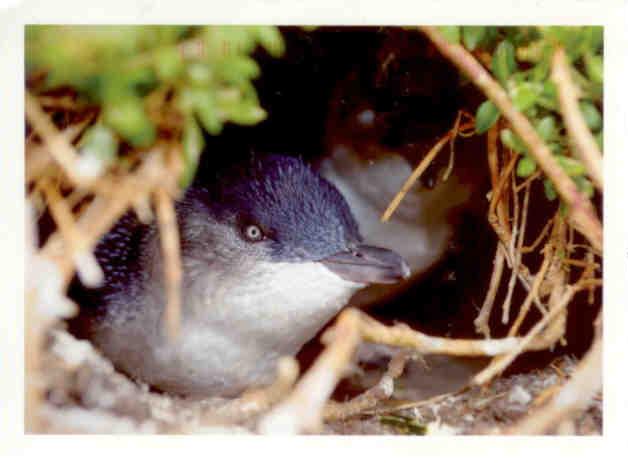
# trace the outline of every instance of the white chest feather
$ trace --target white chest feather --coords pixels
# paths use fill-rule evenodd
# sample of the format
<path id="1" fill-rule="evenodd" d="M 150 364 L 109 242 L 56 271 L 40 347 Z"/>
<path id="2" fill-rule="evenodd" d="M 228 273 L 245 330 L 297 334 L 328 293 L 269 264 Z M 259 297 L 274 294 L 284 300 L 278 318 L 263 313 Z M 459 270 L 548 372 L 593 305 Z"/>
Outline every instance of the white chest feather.
<path id="1" fill-rule="evenodd" d="M 344 280 L 319 263 L 260 263 L 236 281 L 224 281 L 206 291 L 195 293 L 203 296 L 191 302 L 193 315 L 188 319 L 194 326 L 228 330 L 234 342 L 239 339 L 243 342 L 254 340 L 257 345 L 284 355 L 292 355 L 320 329 L 347 301 L 363 285 Z"/>
<path id="2" fill-rule="evenodd" d="M 247 388 L 269 383 L 274 377 L 277 358 L 286 355 L 293 355 L 309 340 L 344 306 L 353 293 L 363 286 L 342 279 L 319 263 L 258 263 L 235 281 L 222 279 L 214 274 L 199 271 L 199 275 L 185 291 L 183 320 L 180 333 L 175 342 L 169 342 L 146 327 L 154 325 L 154 320 L 139 320 L 102 332 L 101 347 L 121 368 L 145 381 L 167 390 L 187 394 L 232 396 Z M 138 344 L 134 350 L 143 355 L 129 355 L 129 349 L 120 352 L 119 346 L 123 344 L 130 348 L 133 343 Z"/>

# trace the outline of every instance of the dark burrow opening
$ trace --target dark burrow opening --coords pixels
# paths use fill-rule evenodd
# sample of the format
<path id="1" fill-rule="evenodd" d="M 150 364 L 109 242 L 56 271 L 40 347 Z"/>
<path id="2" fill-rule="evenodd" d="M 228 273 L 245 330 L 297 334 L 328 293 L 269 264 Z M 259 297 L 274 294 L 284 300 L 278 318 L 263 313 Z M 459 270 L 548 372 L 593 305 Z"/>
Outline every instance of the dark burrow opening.
<path id="1" fill-rule="evenodd" d="M 297 27 L 282 27 L 287 48 L 283 57 L 275 60 L 260 50 L 254 55 L 261 67 L 261 76 L 255 83 L 263 107 L 268 113 L 267 120 L 254 127 L 242 127 L 229 124 L 219 137 L 207 137 L 207 149 L 197 175 L 199 182 L 211 174 L 217 163 L 232 162 L 256 152 L 273 152 L 301 156 L 318 167 L 340 150 L 350 151 L 362 162 L 373 162 L 392 153 L 406 161 L 410 169 L 414 168 L 437 141 L 453 127 L 459 111 L 475 114 L 476 108 L 485 98 L 416 30 L 393 27 L 325 27 L 308 30 Z M 379 320 L 388 323 L 399 321 L 428 334 L 461 338 L 478 337 L 473 322 L 484 299 L 492 271 L 497 239 L 487 220 L 488 202 L 485 195 L 491 190 L 484 135 L 456 138 L 453 176 L 469 193 L 464 202 L 454 207 L 436 202 L 432 207 L 450 208 L 447 217 L 451 232 L 443 251 L 412 283 L 396 291 L 379 293 L 373 298 L 356 298 L 360 307 Z M 588 306 L 586 293 L 574 298 L 567 325 L 566 345 L 558 345 L 553 351 L 522 354 L 505 374 L 524 372 L 545 366 L 555 357 L 565 354 L 581 356 L 589 346 L 593 335 L 592 322 L 597 314 L 597 305 Z M 545 199 L 540 181 L 531 190 L 527 237 L 530 241 L 539 234 L 558 205 Z M 419 181 L 424 192 L 433 189 L 450 161 L 449 148 L 445 147 Z M 501 304 L 506 293 L 509 272 L 507 271 L 498 292 L 490 324 L 493 337 L 506 336 L 509 326 L 501 323 Z M 308 368 L 322 348 L 317 339 L 303 349 L 299 357 L 303 367 Z M 526 296 L 526 291 L 518 284 L 512 298 L 511 321 Z M 525 262 L 533 269 L 537 269 L 541 258 L 532 252 Z M 541 316 L 533 313 L 523 325 L 522 332 L 530 328 Z M 346 385 L 337 392 L 337 398 L 356 393 Z M 384 204 L 393 199 L 382 193 Z M 596 300 L 602 295 L 598 289 Z"/>

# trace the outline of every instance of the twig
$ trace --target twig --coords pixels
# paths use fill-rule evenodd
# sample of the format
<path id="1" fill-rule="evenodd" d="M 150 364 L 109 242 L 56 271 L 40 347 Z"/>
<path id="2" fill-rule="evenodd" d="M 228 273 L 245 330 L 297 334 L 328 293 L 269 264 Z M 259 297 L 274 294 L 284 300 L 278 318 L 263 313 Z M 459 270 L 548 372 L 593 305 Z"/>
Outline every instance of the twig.
<path id="1" fill-rule="evenodd" d="M 333 340 L 318 358 L 285 401 L 280 404 L 261 420 L 258 426 L 259 431 L 264 434 L 286 433 L 291 434 L 318 430 L 322 422 L 322 415 L 325 403 L 335 388 L 337 383 L 344 373 L 359 343 L 359 335 L 358 326 L 360 314 L 355 310 L 346 310 L 340 314 L 334 328 Z"/>
<path id="2" fill-rule="evenodd" d="M 445 38 L 434 26 L 421 26 L 420 28 L 441 52 L 446 57 L 462 71 L 494 103 L 501 113 L 510 123 L 514 131 L 522 140 L 537 163 L 546 175 L 554 184 L 558 192 L 570 209 L 569 216 L 575 228 L 586 237 L 595 249 L 601 250 L 603 240 L 601 223 L 591 202 L 578 189 L 574 182 L 564 171 L 526 117 L 514 107 L 507 94 L 475 58 L 461 45 L 449 43 Z"/>
<path id="3" fill-rule="evenodd" d="M 549 337 L 537 337 L 535 331 L 524 338 L 509 337 L 489 340 L 457 339 L 429 336 L 413 330 L 405 325 L 386 326 L 353 308 L 344 310 L 339 316 L 337 322 L 323 334 L 322 341 L 329 344 L 310 369 L 302 378 L 288 397 L 260 421 L 258 428 L 263 434 L 312 432 L 320 428 L 324 414 L 324 405 L 347 368 L 360 341 L 370 342 L 414 349 L 420 353 L 441 354 L 459 356 L 493 356 L 514 353 L 516 355 L 524 350 L 544 350 L 554 343 L 555 339 Z M 555 315 L 556 310 L 565 308 L 556 306 L 537 327 L 542 327 Z"/>
<path id="4" fill-rule="evenodd" d="M 602 191 L 603 184 L 602 154 L 582 115 L 578 105 L 578 90 L 571 78 L 569 66 L 564 49 L 559 47 L 555 52 L 553 57 L 551 78 L 556 84 L 561 111 L 567 130 L 575 148 L 575 154 L 581 159 L 598 190 Z"/>
<path id="5" fill-rule="evenodd" d="M 434 396 L 427 399 L 423 399 L 418 401 L 412 401 L 406 402 L 389 407 L 381 408 L 371 411 L 366 411 L 363 413 L 370 414 L 385 414 L 398 411 L 405 410 L 411 408 L 416 408 L 438 402 L 449 397 L 455 396 L 462 393 L 467 390 L 468 390 L 468 386 L 464 386 L 463 388 L 457 391 L 451 392 L 446 393 Z"/>
<path id="6" fill-rule="evenodd" d="M 31 140 L 27 140 L 25 148 L 25 153 L 27 156 L 25 163 L 26 182 L 29 183 L 39 178 L 49 169 L 56 167 L 54 163 L 54 159 L 51 155 L 48 147 Z M 60 136 L 67 141 L 68 144 L 80 134 L 92 119 L 87 118 L 78 123 L 67 127 L 59 132 Z"/>
<path id="7" fill-rule="evenodd" d="M 64 240 L 64 246 L 77 269 L 77 272 L 83 284 L 89 287 L 97 287 L 103 282 L 104 275 L 91 249 L 87 244 L 83 235 L 76 225 L 72 212 L 61 196 L 57 189 L 52 186 L 46 178 L 40 181 L 41 188 L 47 199 L 47 203 L 52 216 L 60 233 Z"/>
<path id="8" fill-rule="evenodd" d="M 458 356 L 493 356 L 507 353 L 520 344 L 522 338 L 509 337 L 489 340 L 463 339 L 458 339 L 430 336 L 414 330 L 403 324 L 388 326 L 382 324 L 360 312 L 360 333 L 364 341 L 414 349 L 423 354 L 440 354 Z M 526 344 L 527 350 L 542 350 L 547 348 L 548 344 L 543 339 Z"/>
<path id="9" fill-rule="evenodd" d="M 517 280 L 521 254 L 515 251 L 521 247 L 517 244 L 521 242 L 520 238 L 523 230 L 519 226 L 519 200 L 518 196 L 514 191 L 515 179 L 512 171 L 511 176 L 512 182 L 511 182 L 513 194 L 512 193 L 513 205 L 513 221 L 511 238 L 508 249 L 508 255 L 510 256 L 509 263 L 511 270 L 511 275 L 508 283 L 506 296 L 502 304 L 502 324 L 507 324 L 509 320 L 509 315 L 512 298 L 515 286 Z"/>
<path id="10" fill-rule="evenodd" d="M 38 133 L 47 147 L 49 152 L 63 169 L 70 180 L 77 185 L 81 186 L 85 186 L 91 183 L 92 180 L 79 175 L 77 167 L 78 161 L 78 156 L 74 148 L 65 136 L 58 130 L 49 117 L 43 110 L 35 97 L 26 90 L 25 97 L 25 109 L 27 118 L 32 125 L 34 130 Z"/>
<path id="11" fill-rule="evenodd" d="M 568 286 L 559 302 L 553 306 L 550 310 L 528 333 L 517 345 L 517 346 L 501 357 L 497 359 L 473 378 L 472 384 L 477 385 L 485 384 L 508 367 L 519 354 L 528 349 L 535 339 L 547 348 L 557 341 L 562 333 L 555 337 L 549 335 L 544 339 L 537 339 L 537 337 L 546 326 L 565 309 L 567 305 L 571 300 L 577 289 L 572 286 Z"/>
<path id="12" fill-rule="evenodd" d="M 200 419 L 201 425 L 206 426 L 221 424 L 232 424 L 244 421 L 267 410 L 279 401 L 289 392 L 296 382 L 299 372 L 299 364 L 293 357 L 281 357 L 277 364 L 277 376 L 273 384 L 263 388 L 247 391 L 240 397 L 230 401 L 223 405 L 204 414 Z"/>
<path id="13" fill-rule="evenodd" d="M 519 328 L 528 312 L 533 300 L 538 297 L 538 293 L 542 283 L 543 282 L 553 256 L 546 247 L 546 253 L 543 261 L 536 275 L 531 288 L 526 297 L 512 326 L 509 331 L 509 336 L 513 336 L 517 334 Z"/>
<path id="14" fill-rule="evenodd" d="M 553 223 L 554 219 L 550 219 L 546 224 L 540 233 L 532 244 L 528 246 L 523 246 L 520 251 L 524 254 L 529 253 L 535 250 L 542 241 L 545 236 L 549 230 Z"/>
<path id="15" fill-rule="evenodd" d="M 521 251 L 524 241 L 527 224 L 527 218 L 529 203 L 530 190 L 529 183 L 525 190 L 523 206 L 521 210 L 521 224 L 518 226 L 516 217 L 518 210 L 518 196 L 514 189 L 514 176 L 513 179 L 513 200 L 515 204 L 515 224 L 512 226 L 516 229 L 517 239 L 517 246 L 514 252 L 514 262 L 511 279 L 509 283 L 507 295 L 503 305 L 502 323 L 506 325 L 509 321 L 510 306 L 515 284 L 521 265 Z"/>
<path id="16" fill-rule="evenodd" d="M 517 193 L 521 191 L 522 189 L 526 188 L 534 181 L 540 178 L 541 176 L 541 172 L 537 170 L 535 172 L 514 188 L 514 192 Z"/>
<path id="17" fill-rule="evenodd" d="M 109 197 L 105 199 L 100 196 L 96 197 L 77 220 L 77 226 L 85 240 L 85 247 L 90 248 L 95 246 L 98 240 L 126 211 L 134 197 L 147 194 L 155 188 L 171 182 L 170 173 L 164 166 L 162 150 L 157 147 L 147 155 L 145 160 L 136 173 L 120 182 Z M 58 231 L 49 237 L 41 252 L 42 255 L 56 262 L 66 283 L 72 278 L 74 263 L 64 251 L 63 239 Z"/>
<path id="18" fill-rule="evenodd" d="M 501 280 L 503 272 L 505 259 L 503 248 L 498 244 L 493 262 L 493 270 L 487 292 L 482 306 L 479 313 L 474 322 L 476 332 L 483 334 L 486 338 L 490 338 L 490 329 L 488 323 L 494 302 Z"/>
<path id="19" fill-rule="evenodd" d="M 405 196 L 414 184 L 427 168 L 442 148 L 455 134 L 454 130 L 452 129 L 437 142 L 434 146 L 421 161 L 403 185 L 401 189 L 393 199 L 381 217 L 381 221 L 384 222 L 388 221 Z M 470 123 L 462 126 L 459 130 L 463 130 L 474 125 Z"/>
<path id="20" fill-rule="evenodd" d="M 513 155 L 504 169 L 496 185 L 493 189 L 491 195 L 491 201 L 489 206 L 488 219 L 490 225 L 492 226 L 499 238 L 505 246 L 509 246 L 512 238 L 512 232 L 507 225 L 508 210 L 502 195 L 506 191 L 505 187 L 516 164 L 517 156 Z M 508 264 L 512 267 L 512 262 Z"/>
<path id="21" fill-rule="evenodd" d="M 160 233 L 164 264 L 165 289 L 167 301 L 163 316 L 164 329 L 171 340 L 176 338 L 179 332 L 181 316 L 181 281 L 182 277 L 179 234 L 174 206 L 172 199 L 165 188 L 160 187 L 156 189 L 154 196 Z"/>
<path id="22" fill-rule="evenodd" d="M 459 134 L 459 130 L 460 120 L 463 112 L 459 111 L 453 128 L 453 135 L 450 139 L 450 155 L 448 164 L 446 169 L 442 176 L 442 181 L 446 182 L 450 176 L 454 166 L 455 152 L 454 147 L 456 138 Z"/>
<path id="23" fill-rule="evenodd" d="M 342 420 L 354 415 L 362 413 L 367 410 L 373 408 L 379 401 L 390 398 L 394 391 L 394 380 L 398 378 L 403 372 L 406 363 L 411 357 L 411 353 L 407 351 L 401 351 L 391 358 L 387 371 L 376 385 L 354 398 L 346 402 L 329 402 L 326 406 L 324 412 L 324 420 Z"/>

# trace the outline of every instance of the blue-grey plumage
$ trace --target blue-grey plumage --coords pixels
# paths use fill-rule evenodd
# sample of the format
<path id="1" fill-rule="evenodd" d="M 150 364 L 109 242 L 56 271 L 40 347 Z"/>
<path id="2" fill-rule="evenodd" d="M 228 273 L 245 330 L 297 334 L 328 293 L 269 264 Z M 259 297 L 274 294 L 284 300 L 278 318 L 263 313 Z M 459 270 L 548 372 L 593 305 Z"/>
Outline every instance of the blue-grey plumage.
<path id="1" fill-rule="evenodd" d="M 80 290 L 82 316 L 89 319 L 87 334 L 116 366 L 130 375 L 165 391 L 194 396 L 235 396 L 245 389 L 268 384 L 274 378 L 276 361 L 280 356 L 293 355 L 344 306 L 354 292 L 370 283 L 392 283 L 407 277 L 410 271 L 402 258 L 394 252 L 364 244 L 351 210 L 339 191 L 299 159 L 285 156 L 271 155 L 252 159 L 222 172 L 205 186 L 192 186 L 176 206 L 181 241 L 183 274 L 182 289 L 182 317 L 180 333 L 174 342 L 166 338 L 162 328 L 162 316 L 165 303 L 161 250 L 156 226 L 140 224 L 132 214 L 127 214 L 97 246 L 96 255 L 105 273 L 105 286 L 95 291 Z"/>

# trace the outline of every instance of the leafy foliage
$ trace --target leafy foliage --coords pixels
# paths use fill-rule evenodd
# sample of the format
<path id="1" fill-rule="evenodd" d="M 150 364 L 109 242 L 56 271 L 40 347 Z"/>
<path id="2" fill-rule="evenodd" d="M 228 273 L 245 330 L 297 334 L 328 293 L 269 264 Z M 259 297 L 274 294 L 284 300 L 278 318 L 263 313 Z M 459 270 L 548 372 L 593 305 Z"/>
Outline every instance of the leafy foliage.
<path id="1" fill-rule="evenodd" d="M 587 124 L 601 148 L 603 127 L 602 113 L 603 69 L 603 28 L 598 26 L 578 27 L 536 27 L 451 26 L 440 30 L 450 42 L 460 42 L 461 36 L 463 46 L 477 54 L 483 53 L 491 58 L 484 62 L 509 95 L 515 107 L 527 116 L 535 127 L 539 135 L 549 147 L 567 174 L 571 176 L 582 192 L 589 197 L 593 195 L 593 188 L 581 163 L 570 156 L 569 146 L 564 126 L 560 115 L 556 89 L 550 78 L 552 54 L 558 45 L 564 47 L 571 65 L 572 75 L 581 92 L 580 109 Z M 505 147 L 523 155 L 517 167 L 517 174 L 522 177 L 528 177 L 536 171 L 537 167 L 521 140 L 508 128 L 500 130 L 500 140 Z M 499 120 L 499 112 L 490 101 L 486 101 L 478 107 L 476 114 L 476 133 L 484 133 Z M 551 200 L 557 197 L 551 181 L 545 180 L 546 197 Z"/>
<path id="2" fill-rule="evenodd" d="M 261 70 L 250 56 L 258 45 L 274 56 L 281 56 L 285 47 L 278 28 L 267 26 L 35 26 L 26 27 L 26 73 L 46 72 L 45 88 L 71 85 L 82 96 L 102 107 L 99 121 L 88 130 L 81 141 L 81 147 L 103 159 L 115 157 L 119 138 L 137 148 L 149 147 L 157 138 L 158 126 L 147 107 L 148 95 L 160 91 L 169 92 L 171 101 L 182 122 L 181 136 L 185 152 L 186 167 L 182 183 L 187 184 L 193 176 L 203 144 L 201 126 L 211 134 L 219 134 L 226 122 L 248 125 L 256 124 L 267 116 L 261 107 L 252 80 L 259 76 Z"/>

